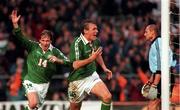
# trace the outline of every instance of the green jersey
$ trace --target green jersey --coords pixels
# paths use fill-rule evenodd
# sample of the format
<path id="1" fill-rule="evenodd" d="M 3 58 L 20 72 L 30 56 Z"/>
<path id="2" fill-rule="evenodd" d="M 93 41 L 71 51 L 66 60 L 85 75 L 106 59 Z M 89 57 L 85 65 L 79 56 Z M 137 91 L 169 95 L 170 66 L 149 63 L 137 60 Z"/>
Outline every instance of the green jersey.
<path id="1" fill-rule="evenodd" d="M 81 34 L 79 37 L 75 38 L 74 42 L 71 45 L 70 58 L 70 62 L 73 62 L 77 60 L 81 60 L 89 58 L 89 57 L 92 53 L 92 51 L 96 50 L 100 45 L 100 41 L 97 39 L 90 43 L 89 43 L 85 37 Z M 70 74 L 68 78 L 68 79 L 71 83 L 71 81 L 79 80 L 86 77 L 91 75 L 95 70 L 96 72 L 96 62 L 94 61 L 76 70 L 73 70 Z"/>
<path id="2" fill-rule="evenodd" d="M 22 33 L 20 28 L 18 28 L 13 30 L 15 34 L 16 38 L 17 41 L 24 47 L 25 47 L 28 53 L 26 64 L 27 64 L 27 73 L 24 78 L 24 80 L 29 80 L 35 83 L 45 83 L 49 82 L 52 76 L 56 71 L 56 63 L 53 63 L 48 60 L 48 57 L 51 55 L 53 55 L 63 60 L 64 64 L 67 65 L 70 63 L 68 58 L 60 51 L 56 48 L 51 45 L 51 44 L 46 52 L 44 52 L 40 46 L 41 45 L 37 42 L 32 41 L 27 39 Z"/>

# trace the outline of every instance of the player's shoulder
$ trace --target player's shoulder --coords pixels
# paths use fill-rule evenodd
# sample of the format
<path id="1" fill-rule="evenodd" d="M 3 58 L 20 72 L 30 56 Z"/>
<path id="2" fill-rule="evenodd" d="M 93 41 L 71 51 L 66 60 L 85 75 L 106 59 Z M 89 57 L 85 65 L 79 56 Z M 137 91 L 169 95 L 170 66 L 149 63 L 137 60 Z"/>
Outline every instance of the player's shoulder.
<path id="1" fill-rule="evenodd" d="M 58 55 L 62 53 L 58 48 L 53 46 L 52 50 L 51 51 L 54 55 Z"/>
<path id="2" fill-rule="evenodd" d="M 78 42 L 82 40 L 80 36 L 76 37 L 75 36 L 74 42 Z"/>
<path id="3" fill-rule="evenodd" d="M 100 43 L 100 39 L 98 38 L 96 38 L 95 41 L 96 42 Z"/>
<path id="4" fill-rule="evenodd" d="M 161 45 L 161 38 L 162 37 L 158 36 L 155 41 L 154 44 L 155 45 Z"/>
<path id="5" fill-rule="evenodd" d="M 157 39 L 158 42 L 161 42 L 161 39 L 163 38 L 159 37 Z"/>
<path id="6" fill-rule="evenodd" d="M 156 43 L 161 41 L 161 37 L 159 36 L 157 37 L 151 42 L 151 46 L 156 44 Z"/>
<path id="7" fill-rule="evenodd" d="M 75 37 L 73 43 L 71 44 L 75 44 L 73 45 L 81 43 L 82 41 L 81 37 Z"/>
<path id="8" fill-rule="evenodd" d="M 39 45 L 39 42 L 31 40 L 28 41 L 32 41 L 30 42 L 34 43 L 34 45 Z"/>
<path id="9" fill-rule="evenodd" d="M 56 47 L 52 46 L 52 51 L 55 52 L 60 52 L 60 50 Z"/>
<path id="10" fill-rule="evenodd" d="M 96 45 L 101 45 L 100 39 L 97 38 L 92 42 Z"/>
<path id="11" fill-rule="evenodd" d="M 37 48 L 39 47 L 39 42 L 31 40 L 28 41 L 30 42 L 32 47 Z"/>

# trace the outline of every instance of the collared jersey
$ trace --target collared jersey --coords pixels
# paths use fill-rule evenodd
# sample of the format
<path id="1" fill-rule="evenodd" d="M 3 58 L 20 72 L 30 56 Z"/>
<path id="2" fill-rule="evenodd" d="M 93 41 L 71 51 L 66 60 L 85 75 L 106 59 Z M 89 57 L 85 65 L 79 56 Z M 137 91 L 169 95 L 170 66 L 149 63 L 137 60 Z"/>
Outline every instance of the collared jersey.
<path id="1" fill-rule="evenodd" d="M 161 37 L 157 37 L 151 44 L 149 52 L 149 66 L 152 73 L 156 73 L 154 72 L 159 71 L 161 70 L 161 54 L 162 50 L 161 45 Z M 170 50 L 170 46 L 168 50 L 169 52 L 169 67 L 174 66 L 175 66 L 175 62 L 173 60 L 173 54 L 171 48 Z"/>
<path id="2" fill-rule="evenodd" d="M 26 64 L 27 68 L 26 72 L 27 72 L 24 78 L 24 80 L 28 80 L 34 83 L 45 83 L 49 82 L 52 76 L 56 71 L 56 63 L 53 63 L 48 60 L 48 57 L 51 55 L 53 55 L 61 59 L 63 59 L 64 64 L 67 65 L 70 63 L 69 59 L 59 50 L 51 45 L 50 46 L 46 52 L 43 52 L 42 48 L 41 48 L 39 43 L 37 42 L 32 41 L 27 39 L 26 38 L 22 33 L 20 28 L 16 28 L 18 29 L 14 29 L 13 31 L 15 34 L 16 40 L 24 47 L 25 47 L 28 53 Z"/>
<path id="3" fill-rule="evenodd" d="M 70 58 L 70 62 L 73 62 L 77 60 L 82 60 L 86 59 L 90 57 L 92 53 L 92 51 L 95 51 L 100 45 L 100 41 L 97 39 L 91 42 L 91 43 L 87 41 L 87 39 L 81 34 L 79 37 L 75 38 L 75 39 L 71 45 Z M 70 74 L 68 78 L 68 79 L 71 83 L 71 81 L 79 80 L 86 77 L 91 75 L 95 70 L 96 72 L 96 62 L 94 61 L 76 70 L 73 70 Z"/>

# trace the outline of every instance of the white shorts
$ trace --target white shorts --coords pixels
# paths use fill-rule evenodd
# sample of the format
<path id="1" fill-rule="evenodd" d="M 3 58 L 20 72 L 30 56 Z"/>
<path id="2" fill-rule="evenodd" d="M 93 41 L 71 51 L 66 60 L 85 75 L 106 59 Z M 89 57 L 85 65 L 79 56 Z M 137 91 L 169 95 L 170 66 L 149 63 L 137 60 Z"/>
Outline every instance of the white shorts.
<path id="1" fill-rule="evenodd" d="M 96 84 L 100 81 L 102 81 L 99 77 L 99 76 L 96 71 L 92 74 L 92 75 L 80 80 L 74 81 L 69 83 L 68 92 L 68 97 L 70 102 L 74 103 L 78 103 L 82 101 L 86 96 L 90 94 L 91 90 L 94 86 Z"/>
<path id="2" fill-rule="evenodd" d="M 31 92 L 37 92 L 39 99 L 39 105 L 42 105 L 44 102 L 44 100 L 46 96 L 49 86 L 49 83 L 45 83 L 39 84 L 34 83 L 28 80 L 24 80 L 23 83 L 23 85 L 25 89 L 25 93 L 27 94 Z"/>

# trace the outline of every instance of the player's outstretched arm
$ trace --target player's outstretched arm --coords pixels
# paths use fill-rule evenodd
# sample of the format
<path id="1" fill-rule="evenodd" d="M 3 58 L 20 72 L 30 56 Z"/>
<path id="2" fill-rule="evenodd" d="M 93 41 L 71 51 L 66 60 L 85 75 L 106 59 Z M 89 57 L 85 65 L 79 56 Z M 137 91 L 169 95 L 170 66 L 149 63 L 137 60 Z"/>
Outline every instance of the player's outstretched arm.
<path id="1" fill-rule="evenodd" d="M 22 15 L 18 15 L 17 17 L 17 10 L 13 10 L 11 14 L 11 18 L 13 25 L 14 28 L 18 28 L 18 22 L 21 16 Z"/>

